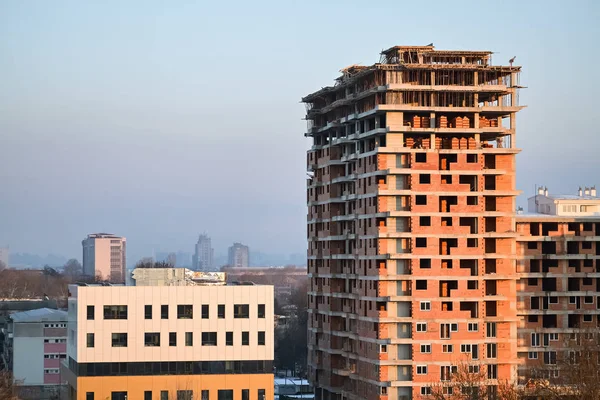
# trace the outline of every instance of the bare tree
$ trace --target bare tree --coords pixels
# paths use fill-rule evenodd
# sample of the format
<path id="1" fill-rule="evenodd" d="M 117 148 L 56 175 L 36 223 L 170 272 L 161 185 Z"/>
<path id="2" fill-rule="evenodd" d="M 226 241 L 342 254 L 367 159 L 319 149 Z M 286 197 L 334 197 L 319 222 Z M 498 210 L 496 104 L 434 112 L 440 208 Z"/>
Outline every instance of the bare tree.
<path id="1" fill-rule="evenodd" d="M 0 271 L 2 271 L 6 269 L 7 267 L 7 265 L 3 262 L 5 261 L 0 261 Z"/>
<path id="2" fill-rule="evenodd" d="M 5 400 L 20 400 L 16 393 L 17 386 L 18 382 L 13 382 L 13 377 L 11 373 L 7 371 L 0 371 L 0 399 Z"/>
<path id="3" fill-rule="evenodd" d="M 64 275 L 68 276 L 74 279 L 81 275 L 82 273 L 82 267 L 78 260 L 74 259 L 71 259 L 67 261 L 63 267 L 63 271 Z"/>

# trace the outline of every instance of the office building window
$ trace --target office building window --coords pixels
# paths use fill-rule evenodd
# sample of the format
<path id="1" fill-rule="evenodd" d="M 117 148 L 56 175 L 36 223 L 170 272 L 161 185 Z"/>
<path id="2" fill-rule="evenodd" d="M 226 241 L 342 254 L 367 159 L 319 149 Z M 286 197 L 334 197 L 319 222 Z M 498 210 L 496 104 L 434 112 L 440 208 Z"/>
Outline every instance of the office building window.
<path id="1" fill-rule="evenodd" d="M 185 335 L 185 346 L 193 346 L 193 332 L 186 332 Z"/>
<path id="2" fill-rule="evenodd" d="M 168 305 L 161 305 L 161 319 L 168 319 L 169 317 L 169 310 Z"/>
<path id="3" fill-rule="evenodd" d="M 127 347 L 128 337 L 127 333 L 112 333 L 111 341 L 112 343 L 112 347 Z"/>
<path id="4" fill-rule="evenodd" d="M 201 307 L 202 313 L 202 319 L 208 319 L 209 317 L 209 305 L 202 305 L 202 309 Z"/>
<path id="5" fill-rule="evenodd" d="M 193 317 L 193 305 L 178 305 L 177 308 L 177 318 L 180 319 L 192 319 Z"/>
<path id="6" fill-rule="evenodd" d="M 111 392 L 111 400 L 127 400 L 127 392 Z"/>
<path id="7" fill-rule="evenodd" d="M 88 305 L 87 308 L 87 320 L 94 320 L 95 318 L 95 306 L 91 305 Z M 93 397 L 93 392 L 92 395 Z"/>
<path id="8" fill-rule="evenodd" d="M 176 395 L 176 400 L 193 400 L 193 391 L 191 390 L 177 390 Z"/>
<path id="9" fill-rule="evenodd" d="M 152 305 L 145 305 L 144 307 L 144 311 L 145 319 L 152 319 Z"/>
<path id="10" fill-rule="evenodd" d="M 266 390 L 264 389 L 258 389 L 258 400 L 265 400 L 266 396 Z"/>
<path id="11" fill-rule="evenodd" d="M 242 333 L 242 345 L 249 345 L 249 332 L 245 331 L 243 332 Z"/>
<path id="12" fill-rule="evenodd" d="M 234 318 L 249 318 L 249 305 L 247 304 L 235 304 L 234 307 Z"/>
<path id="13" fill-rule="evenodd" d="M 233 332 L 226 332 L 226 346 L 233 346 L 233 340 L 234 342 L 233 335 L 234 337 Z"/>
<path id="14" fill-rule="evenodd" d="M 218 318 L 222 319 L 225 318 L 225 305 L 223 304 L 219 304 L 218 307 Z"/>
<path id="15" fill-rule="evenodd" d="M 127 319 L 127 305 L 106 305 L 108 306 L 104 306 L 104 319 L 110 319 L 108 320 L 117 319 Z"/>
<path id="16" fill-rule="evenodd" d="M 416 370 L 416 374 L 419 375 L 427 375 L 427 366 L 425 365 L 417 365 Z"/>
<path id="17" fill-rule="evenodd" d="M 177 344 L 177 336 L 176 332 L 170 332 L 169 335 L 169 346 L 176 346 Z"/>
<path id="18" fill-rule="evenodd" d="M 94 333 L 87 333 L 86 339 L 87 347 L 89 348 L 93 348 L 95 345 L 95 338 Z"/>
<path id="19" fill-rule="evenodd" d="M 95 400 L 94 397 L 94 392 L 86 392 L 86 400 Z"/>
<path id="20" fill-rule="evenodd" d="M 164 390 L 160 392 L 160 400 L 169 400 L 169 396 L 168 391 L 164 391 Z"/>
<path id="21" fill-rule="evenodd" d="M 427 332 L 427 323 L 417 323 L 416 326 L 416 331 L 419 332 Z"/>
<path id="22" fill-rule="evenodd" d="M 152 400 L 152 391 L 144 391 L 144 400 Z"/>
<path id="23" fill-rule="evenodd" d="M 217 332 L 202 332 L 202 346 L 216 346 L 217 344 Z"/>
<path id="24" fill-rule="evenodd" d="M 218 390 L 218 400 L 233 400 L 233 390 Z"/>
<path id="25" fill-rule="evenodd" d="M 147 347 L 156 347 L 160 346 L 160 333 L 158 332 L 152 332 L 150 333 L 145 333 L 144 336 L 144 345 Z"/>
<path id="26" fill-rule="evenodd" d="M 258 334 L 258 345 L 265 345 L 265 332 L 263 331 L 259 331 Z"/>
<path id="27" fill-rule="evenodd" d="M 420 352 L 423 353 L 431 353 L 431 344 L 421 344 L 420 347 Z"/>
<path id="28" fill-rule="evenodd" d="M 249 389 L 242 389 L 242 400 L 250 400 L 249 397 Z"/>
<path id="29" fill-rule="evenodd" d="M 202 390 L 201 393 L 201 400 L 209 400 L 209 390 Z"/>
<path id="30" fill-rule="evenodd" d="M 265 318 L 265 304 L 258 304 L 258 318 Z"/>

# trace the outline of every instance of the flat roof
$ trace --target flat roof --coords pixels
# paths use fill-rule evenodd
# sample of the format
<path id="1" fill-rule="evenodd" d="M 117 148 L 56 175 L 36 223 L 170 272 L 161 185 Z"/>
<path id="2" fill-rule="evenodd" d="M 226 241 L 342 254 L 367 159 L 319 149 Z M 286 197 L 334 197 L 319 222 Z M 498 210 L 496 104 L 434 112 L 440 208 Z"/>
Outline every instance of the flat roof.
<path id="1" fill-rule="evenodd" d="M 33 322 L 56 321 L 67 321 L 67 317 L 68 313 L 66 311 L 58 310 L 47 308 L 41 308 L 32 310 L 14 313 L 9 316 L 15 322 L 20 323 Z"/>
<path id="2" fill-rule="evenodd" d="M 542 219 L 571 220 L 596 220 L 600 221 L 600 215 L 583 215 L 579 216 L 563 215 L 547 214 L 532 212 L 524 212 L 515 215 L 518 223 L 519 221 L 517 220 Z"/>

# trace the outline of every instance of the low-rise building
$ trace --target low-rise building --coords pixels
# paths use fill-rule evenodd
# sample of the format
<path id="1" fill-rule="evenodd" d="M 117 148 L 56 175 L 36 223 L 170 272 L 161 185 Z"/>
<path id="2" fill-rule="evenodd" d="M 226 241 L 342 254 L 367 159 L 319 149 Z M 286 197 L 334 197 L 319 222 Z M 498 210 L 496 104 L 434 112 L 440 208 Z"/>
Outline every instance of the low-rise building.
<path id="1" fill-rule="evenodd" d="M 519 280 L 517 289 L 519 322 L 518 335 L 519 375 L 523 383 L 530 378 L 559 379 L 572 362 L 571 358 L 585 348 L 591 352 L 590 344 L 597 350 L 599 341 L 600 313 L 600 199 L 596 195 L 594 187 L 582 190 L 576 195 L 551 195 L 546 188 L 541 188 L 535 196 L 530 198 L 528 213 L 517 213 L 516 223 L 518 232 L 517 247 Z"/>
<path id="2" fill-rule="evenodd" d="M 2 357 L 4 365 L 10 370 L 18 387 L 20 398 L 27 399 L 44 399 L 58 393 L 58 387 L 62 382 L 60 371 L 60 361 L 66 358 L 67 324 L 67 312 L 48 308 L 43 308 L 28 311 L 13 313 L 8 318 L 6 327 L 2 329 L 4 339 Z"/>
<path id="3" fill-rule="evenodd" d="M 147 400 L 151 399 L 206 400 L 273 400 L 273 287 L 254 285 L 218 286 L 126 286 L 70 285 L 69 292 L 68 360 L 62 365 L 69 387 L 69 398 L 80 400 Z"/>

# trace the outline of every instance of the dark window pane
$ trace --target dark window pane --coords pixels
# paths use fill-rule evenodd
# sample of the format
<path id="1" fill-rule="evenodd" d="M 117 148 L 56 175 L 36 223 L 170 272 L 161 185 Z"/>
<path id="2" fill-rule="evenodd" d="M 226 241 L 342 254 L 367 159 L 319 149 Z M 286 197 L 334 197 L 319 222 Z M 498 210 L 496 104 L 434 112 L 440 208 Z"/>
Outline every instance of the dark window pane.
<path id="1" fill-rule="evenodd" d="M 127 392 L 111 392 L 111 400 L 127 400 Z"/>
<path id="2" fill-rule="evenodd" d="M 202 305 L 202 318 L 204 319 L 208 319 L 209 317 L 209 305 Z"/>
<path id="3" fill-rule="evenodd" d="M 127 333 L 112 333 L 112 338 L 111 336 L 112 343 L 112 347 L 127 347 Z"/>
<path id="4" fill-rule="evenodd" d="M 235 304 L 234 307 L 234 318 L 249 318 L 249 305 L 247 304 Z"/>
<path id="5" fill-rule="evenodd" d="M 86 400 L 94 400 L 94 392 L 86 392 Z"/>
<path id="6" fill-rule="evenodd" d="M 249 345 L 249 332 L 242 332 L 242 345 Z"/>
<path id="7" fill-rule="evenodd" d="M 263 304 L 258 304 L 258 318 L 265 318 L 265 305 Z"/>
<path id="8" fill-rule="evenodd" d="M 233 332 L 226 332 L 226 345 L 229 346 L 233 346 L 233 340 L 234 342 L 233 335 L 234 337 Z"/>
<path id="9" fill-rule="evenodd" d="M 178 305 L 177 308 L 177 318 L 180 319 L 192 319 L 193 317 L 193 306 L 191 305 Z"/>
<path id="10" fill-rule="evenodd" d="M 185 335 L 185 346 L 193 346 L 193 332 L 186 332 Z"/>
<path id="11" fill-rule="evenodd" d="M 93 348 L 95 345 L 95 340 L 94 333 L 88 333 L 87 336 L 87 347 L 89 348 Z"/>
<path id="12" fill-rule="evenodd" d="M 161 319 L 168 319 L 168 312 L 169 310 L 168 305 L 161 305 Z"/>
<path id="13" fill-rule="evenodd" d="M 144 391 L 144 400 L 152 400 L 152 391 Z"/>
<path id="14" fill-rule="evenodd" d="M 249 400 L 249 389 L 242 389 L 242 400 Z"/>
<path id="15" fill-rule="evenodd" d="M 144 308 L 145 319 L 152 319 L 152 305 L 145 305 Z"/>
<path id="16" fill-rule="evenodd" d="M 202 390 L 201 393 L 201 400 L 209 400 L 209 391 L 207 390 Z"/>
<path id="17" fill-rule="evenodd" d="M 87 308 L 87 320 L 94 320 L 95 316 L 95 306 L 91 305 L 92 306 L 88 305 Z M 93 392 L 92 395 L 93 397 Z"/>
<path id="18" fill-rule="evenodd" d="M 127 319 L 127 306 L 125 305 L 106 305 L 108 306 L 104 306 L 104 319 Z"/>
<path id="19" fill-rule="evenodd" d="M 217 344 L 217 332 L 202 332 L 202 345 L 205 346 L 216 346 Z"/>
<path id="20" fill-rule="evenodd" d="M 160 394 L 160 400 L 169 400 L 168 397 L 168 391 L 161 391 Z"/>
<path id="21" fill-rule="evenodd" d="M 258 400 L 265 400 L 266 390 L 264 389 L 258 389 Z"/>
<path id="22" fill-rule="evenodd" d="M 170 332 L 169 335 L 169 346 L 176 346 L 177 344 L 177 336 L 176 332 Z"/>
<path id="23" fill-rule="evenodd" d="M 233 390 L 218 390 L 218 400 L 233 400 Z"/>
<path id="24" fill-rule="evenodd" d="M 263 331 L 259 331 L 258 334 L 258 345 L 265 345 L 265 332 Z"/>
<path id="25" fill-rule="evenodd" d="M 144 336 L 144 345 L 147 347 L 156 347 L 160 346 L 160 333 L 156 332 L 152 332 L 154 333 L 145 333 Z"/>
<path id="26" fill-rule="evenodd" d="M 223 304 L 219 304 L 218 307 L 218 318 L 225 318 L 225 305 Z"/>
<path id="27" fill-rule="evenodd" d="M 193 391 L 191 390 L 177 390 L 176 400 L 192 400 L 193 398 Z"/>

